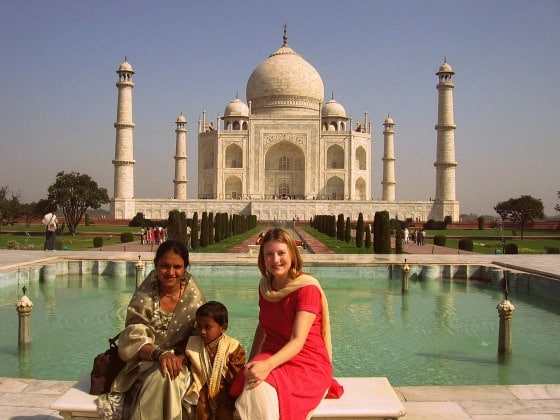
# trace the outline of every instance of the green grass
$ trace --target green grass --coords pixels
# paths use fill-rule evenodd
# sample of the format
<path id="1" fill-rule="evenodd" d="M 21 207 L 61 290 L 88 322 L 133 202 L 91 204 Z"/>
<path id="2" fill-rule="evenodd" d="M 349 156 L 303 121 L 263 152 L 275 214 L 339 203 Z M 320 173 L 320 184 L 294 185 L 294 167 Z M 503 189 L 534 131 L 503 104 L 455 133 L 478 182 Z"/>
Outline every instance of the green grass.
<path id="1" fill-rule="evenodd" d="M 263 228 L 257 227 L 244 233 L 227 238 L 226 239 L 203 248 L 200 247 L 195 250 L 190 251 L 192 252 L 201 253 L 225 253 L 227 252 L 236 245 L 244 241 L 254 235 L 258 234 Z"/>
<path id="2" fill-rule="evenodd" d="M 335 252 L 339 254 L 373 254 L 373 242 L 369 250 L 364 247 L 360 248 L 356 247 L 354 239 L 352 239 L 348 244 L 344 241 L 340 241 L 325 234 L 319 232 L 315 229 L 308 226 L 304 226 L 303 228 L 306 232 L 310 234 L 320 241 L 329 248 Z"/>
<path id="3" fill-rule="evenodd" d="M 120 243 L 120 233 L 125 232 L 138 233 L 139 228 L 124 226 L 92 225 L 79 225 L 77 236 L 71 236 L 67 234 L 57 235 L 57 240 L 61 240 L 71 251 L 89 250 L 93 249 L 93 237 L 98 236 L 104 236 L 103 247 Z M 501 249 L 500 233 L 492 229 L 484 230 L 428 230 L 428 243 L 433 243 L 432 239 L 434 235 L 446 235 L 446 246 L 457 249 L 459 238 L 472 238 L 474 243 L 474 252 L 485 254 L 494 254 L 496 249 Z M 511 231 L 503 231 L 507 243 L 512 242 L 518 245 L 519 254 L 546 254 L 545 247 L 560 247 L 560 232 L 548 230 L 531 230 L 525 232 L 524 241 L 520 240 L 520 231 L 516 231 L 516 236 L 514 238 Z M 32 225 L 29 230 L 30 236 L 25 235 L 26 229 L 24 225 L 2 226 L 0 232 L 0 249 L 7 249 L 7 241 L 17 241 L 20 247 L 37 250 L 42 250 L 44 241 L 44 225 Z M 373 249 L 357 248 L 353 240 L 349 243 L 335 239 L 323 234 L 308 226 L 304 226 L 305 230 L 335 252 L 341 254 L 368 254 L 373 253 Z M 243 234 L 232 237 L 204 248 L 199 248 L 192 252 L 203 253 L 225 253 L 237 244 L 247 239 L 261 231 L 263 227 L 258 227 Z"/>
<path id="4" fill-rule="evenodd" d="M 67 231 L 57 235 L 57 241 L 62 241 L 64 245 L 70 250 L 89 250 L 93 249 L 93 238 L 101 235 L 104 239 L 103 246 L 106 246 L 120 243 L 120 233 L 125 232 L 131 232 L 136 233 L 140 229 L 126 226 L 88 225 L 90 226 L 80 225 L 75 236 L 69 235 Z M 31 225 L 28 231 L 30 236 L 26 236 L 26 225 L 2 226 L 0 230 L 0 249 L 6 249 L 8 241 L 15 241 L 19 244 L 20 248 L 35 250 L 43 250 L 44 238 L 44 231 L 45 229 L 43 225 Z"/>
<path id="5" fill-rule="evenodd" d="M 500 232 L 494 229 L 476 230 L 464 230 L 460 229 L 454 230 L 449 229 L 447 230 L 427 230 L 428 235 L 431 236 L 441 234 L 450 237 L 454 236 L 468 238 L 481 237 L 479 238 L 498 237 L 499 239 Z M 554 237 L 560 238 L 560 231 L 556 230 L 526 230 L 524 233 L 524 237 L 528 238 L 537 236 Z M 504 237 L 508 238 L 513 237 L 520 238 L 521 231 L 519 230 L 511 231 L 513 230 L 504 230 L 503 233 Z"/>
<path id="6" fill-rule="evenodd" d="M 433 243 L 431 238 L 435 235 L 442 235 L 446 236 L 446 246 L 451 248 L 458 249 L 458 243 L 460 238 L 472 238 L 474 245 L 473 252 L 484 254 L 492 254 L 496 253 L 496 249 L 500 250 L 502 249 L 500 232 L 495 230 L 433 230 L 427 231 L 428 235 L 428 243 Z M 524 240 L 520 240 L 520 231 L 516 230 L 516 236 L 512 235 L 513 231 L 505 231 L 503 232 L 506 243 L 515 243 L 518 247 L 519 254 L 546 254 L 545 247 L 560 247 L 560 232 L 553 230 L 532 230 L 524 232 Z"/>

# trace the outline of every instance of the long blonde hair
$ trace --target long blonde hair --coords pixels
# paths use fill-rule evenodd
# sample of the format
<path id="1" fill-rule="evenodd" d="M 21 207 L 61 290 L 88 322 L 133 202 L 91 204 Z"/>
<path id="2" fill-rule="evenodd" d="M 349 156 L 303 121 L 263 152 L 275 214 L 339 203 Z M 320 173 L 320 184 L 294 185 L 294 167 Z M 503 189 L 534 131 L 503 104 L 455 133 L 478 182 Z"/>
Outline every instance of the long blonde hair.
<path id="1" fill-rule="evenodd" d="M 262 275 L 268 277 L 268 274 L 266 268 L 264 256 L 264 247 L 267 242 L 276 241 L 286 244 L 292 261 L 289 271 L 289 275 L 291 279 L 295 279 L 303 273 L 302 269 L 303 267 L 303 260 L 292 236 L 286 231 L 280 228 L 273 228 L 265 233 L 260 244 L 260 248 L 258 258 L 258 266 Z"/>

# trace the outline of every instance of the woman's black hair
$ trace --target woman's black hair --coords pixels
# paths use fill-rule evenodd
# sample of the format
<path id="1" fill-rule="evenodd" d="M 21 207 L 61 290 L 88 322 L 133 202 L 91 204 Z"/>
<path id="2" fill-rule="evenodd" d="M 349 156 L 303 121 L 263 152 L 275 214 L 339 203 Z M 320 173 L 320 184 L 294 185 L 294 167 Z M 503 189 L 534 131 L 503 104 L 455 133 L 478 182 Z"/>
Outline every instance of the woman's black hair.
<path id="1" fill-rule="evenodd" d="M 201 317 L 203 316 L 212 318 L 214 321 L 220 325 L 228 324 L 228 312 L 226 307 L 222 303 L 215 301 L 209 301 L 199 307 L 196 312 L 196 317 Z"/>
<path id="2" fill-rule="evenodd" d="M 167 252 L 171 251 L 179 256 L 183 259 L 185 267 L 189 267 L 189 254 L 187 246 L 183 243 L 179 241 L 175 240 L 168 240 L 159 245 L 154 259 L 154 263 L 157 267 L 158 262 Z"/>

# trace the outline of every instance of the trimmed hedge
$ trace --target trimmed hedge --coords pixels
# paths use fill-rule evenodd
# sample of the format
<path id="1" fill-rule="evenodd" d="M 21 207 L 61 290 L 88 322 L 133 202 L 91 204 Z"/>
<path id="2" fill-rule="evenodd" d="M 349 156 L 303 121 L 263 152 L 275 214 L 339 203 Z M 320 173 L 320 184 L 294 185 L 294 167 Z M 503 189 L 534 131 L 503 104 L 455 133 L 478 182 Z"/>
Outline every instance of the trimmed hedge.
<path id="1" fill-rule="evenodd" d="M 472 239 L 468 238 L 461 238 L 458 242 L 458 249 L 466 251 L 473 251 L 474 247 L 474 243 Z"/>
<path id="2" fill-rule="evenodd" d="M 441 246 L 445 246 L 446 244 L 446 236 L 444 235 L 436 235 L 433 237 L 433 241 L 434 245 Z"/>
<path id="3" fill-rule="evenodd" d="M 513 243 L 506 243 L 504 247 L 505 253 L 506 254 L 518 254 L 518 248 L 517 244 Z"/>
<path id="4" fill-rule="evenodd" d="M 132 232 L 124 232 L 120 234 L 120 239 L 121 243 L 126 243 L 135 241 L 134 240 L 134 236 Z"/>
<path id="5" fill-rule="evenodd" d="M 103 237 L 94 237 L 93 240 L 93 247 L 96 248 L 101 248 L 103 245 Z"/>
<path id="6" fill-rule="evenodd" d="M 545 246 L 545 250 L 546 254 L 560 254 L 560 247 Z"/>

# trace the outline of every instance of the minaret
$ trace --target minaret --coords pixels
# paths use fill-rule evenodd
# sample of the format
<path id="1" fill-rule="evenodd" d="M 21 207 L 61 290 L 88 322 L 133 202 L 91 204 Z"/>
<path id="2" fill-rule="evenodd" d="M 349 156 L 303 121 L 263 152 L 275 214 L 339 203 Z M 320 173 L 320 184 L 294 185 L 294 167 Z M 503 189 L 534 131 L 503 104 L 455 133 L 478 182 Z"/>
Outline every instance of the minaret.
<path id="1" fill-rule="evenodd" d="M 174 199 L 181 200 L 187 199 L 187 145 L 186 141 L 187 129 L 187 122 L 185 117 L 181 114 L 176 121 L 176 141 L 175 168 L 174 189 Z"/>
<path id="2" fill-rule="evenodd" d="M 383 162 L 382 201 L 395 201 L 395 188 L 396 184 L 395 177 L 395 166 L 394 143 L 394 121 L 389 115 L 383 124 L 385 128 L 383 132 L 384 136 L 384 149 Z"/>
<path id="3" fill-rule="evenodd" d="M 114 124 L 116 131 L 116 135 L 115 158 L 112 162 L 114 166 L 114 198 L 134 198 L 134 166 L 135 162 L 133 156 L 133 132 L 135 125 L 132 120 L 132 90 L 134 86 L 132 79 L 134 72 L 132 67 L 127 61 L 125 56 L 125 60 L 117 70 L 118 78 L 116 85 L 118 89 L 117 120 Z"/>
<path id="4" fill-rule="evenodd" d="M 435 127 L 437 131 L 437 155 L 434 165 L 436 169 L 436 184 L 435 201 L 444 204 L 443 201 L 456 201 L 456 193 L 455 174 L 457 163 L 455 159 L 455 155 L 454 134 L 456 127 L 454 123 L 453 98 L 453 92 L 454 86 L 452 78 L 454 73 L 450 65 L 444 60 L 437 73 L 439 80 L 437 87 L 438 91 L 438 121 Z"/>

